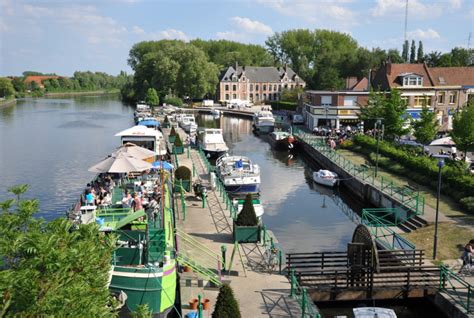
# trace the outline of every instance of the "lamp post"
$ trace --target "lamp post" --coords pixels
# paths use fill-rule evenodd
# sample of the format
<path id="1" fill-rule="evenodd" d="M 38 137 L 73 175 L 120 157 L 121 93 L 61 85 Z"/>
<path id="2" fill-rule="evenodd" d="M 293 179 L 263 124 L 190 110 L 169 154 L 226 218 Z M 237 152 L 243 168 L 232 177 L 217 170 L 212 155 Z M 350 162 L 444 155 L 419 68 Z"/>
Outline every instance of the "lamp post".
<path id="1" fill-rule="evenodd" d="M 384 125 L 383 123 L 382 125 L 382 119 L 377 119 L 376 124 L 375 122 L 375 127 L 377 134 L 376 154 L 376 160 L 375 173 L 375 177 L 377 177 L 378 171 L 378 167 L 379 151 L 380 133 L 380 127 L 381 125 L 382 133 L 383 135 Z"/>
<path id="2" fill-rule="evenodd" d="M 433 260 L 435 260 L 437 255 L 437 249 L 438 229 L 438 225 L 439 207 L 439 203 L 441 187 L 441 170 L 445 163 L 444 160 L 445 159 L 450 157 L 446 155 L 434 155 L 433 157 L 437 158 L 438 160 L 438 181 L 437 198 L 436 205 L 435 224 L 434 239 L 433 256 Z"/>

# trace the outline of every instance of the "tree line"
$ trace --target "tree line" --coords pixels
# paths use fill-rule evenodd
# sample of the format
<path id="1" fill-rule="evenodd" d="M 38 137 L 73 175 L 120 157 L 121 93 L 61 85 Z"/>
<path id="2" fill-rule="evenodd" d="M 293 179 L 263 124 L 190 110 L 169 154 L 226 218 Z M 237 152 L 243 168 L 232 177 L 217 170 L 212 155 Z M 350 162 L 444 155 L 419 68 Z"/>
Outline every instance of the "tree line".
<path id="1" fill-rule="evenodd" d="M 162 101 L 165 97 L 215 98 L 219 74 L 229 66 L 233 66 L 236 62 L 240 65 L 265 66 L 279 66 L 288 65 L 306 82 L 309 89 L 340 89 L 345 87 L 345 78 L 352 75 L 361 78 L 368 75 L 370 69 L 378 68 L 382 61 L 389 60 L 393 63 L 426 63 L 431 66 L 464 66 L 473 65 L 473 51 L 455 47 L 448 53 L 433 52 L 424 54 L 422 41 L 418 42 L 417 48 L 413 39 L 411 48 L 408 47 L 408 41 L 403 44 L 403 53 L 396 49 L 387 50 L 376 48 L 370 50 L 361 46 L 348 34 L 327 30 L 294 29 L 275 33 L 266 40 L 265 46 L 246 44 L 225 40 L 208 40 L 196 39 L 187 43 L 176 40 L 146 41 L 135 44 L 130 50 L 128 63 L 135 73 L 132 81 L 126 83 L 122 90 L 123 99 L 132 101 L 143 100 L 150 87 L 154 89 Z"/>

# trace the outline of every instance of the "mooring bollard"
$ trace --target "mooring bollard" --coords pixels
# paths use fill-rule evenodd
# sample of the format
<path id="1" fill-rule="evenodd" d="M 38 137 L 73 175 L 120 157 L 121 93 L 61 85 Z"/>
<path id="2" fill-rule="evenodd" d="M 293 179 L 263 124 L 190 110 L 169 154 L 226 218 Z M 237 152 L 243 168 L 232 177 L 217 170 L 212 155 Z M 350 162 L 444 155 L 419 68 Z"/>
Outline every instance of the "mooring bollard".
<path id="1" fill-rule="evenodd" d="M 206 206 L 206 195 L 204 192 L 202 195 L 202 208 L 205 208 Z"/>

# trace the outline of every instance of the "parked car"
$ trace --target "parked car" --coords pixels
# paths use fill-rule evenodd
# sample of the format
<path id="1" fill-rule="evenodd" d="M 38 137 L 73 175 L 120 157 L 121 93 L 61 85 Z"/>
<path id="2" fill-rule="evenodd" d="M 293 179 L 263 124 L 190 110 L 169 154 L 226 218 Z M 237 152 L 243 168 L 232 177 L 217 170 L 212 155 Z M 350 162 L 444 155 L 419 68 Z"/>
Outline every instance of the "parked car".
<path id="1" fill-rule="evenodd" d="M 304 117 L 300 114 L 295 114 L 291 115 L 291 120 L 292 124 L 296 124 L 294 125 L 300 124 L 304 124 Z"/>

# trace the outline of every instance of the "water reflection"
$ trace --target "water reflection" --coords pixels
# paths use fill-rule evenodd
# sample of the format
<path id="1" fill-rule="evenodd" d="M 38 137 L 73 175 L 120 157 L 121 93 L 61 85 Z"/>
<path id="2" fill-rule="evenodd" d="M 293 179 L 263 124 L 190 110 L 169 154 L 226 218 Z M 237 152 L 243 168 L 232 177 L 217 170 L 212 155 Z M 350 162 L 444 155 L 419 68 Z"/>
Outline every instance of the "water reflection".
<path id="1" fill-rule="evenodd" d="M 224 138 L 233 154 L 238 154 L 248 156 L 261 167 L 261 199 L 265 209 L 264 222 L 275 234 L 286 252 L 299 251 L 345 250 L 347 242 L 351 239 L 352 233 L 355 226 L 344 214 L 332 198 L 334 194 L 333 190 L 315 184 L 312 180 L 312 170 L 297 153 L 274 151 L 266 140 L 267 136 L 257 136 L 253 134 L 251 119 L 223 117 L 217 119 L 210 116 L 202 115 L 197 118 L 199 126 L 216 127 L 224 128 Z"/>

